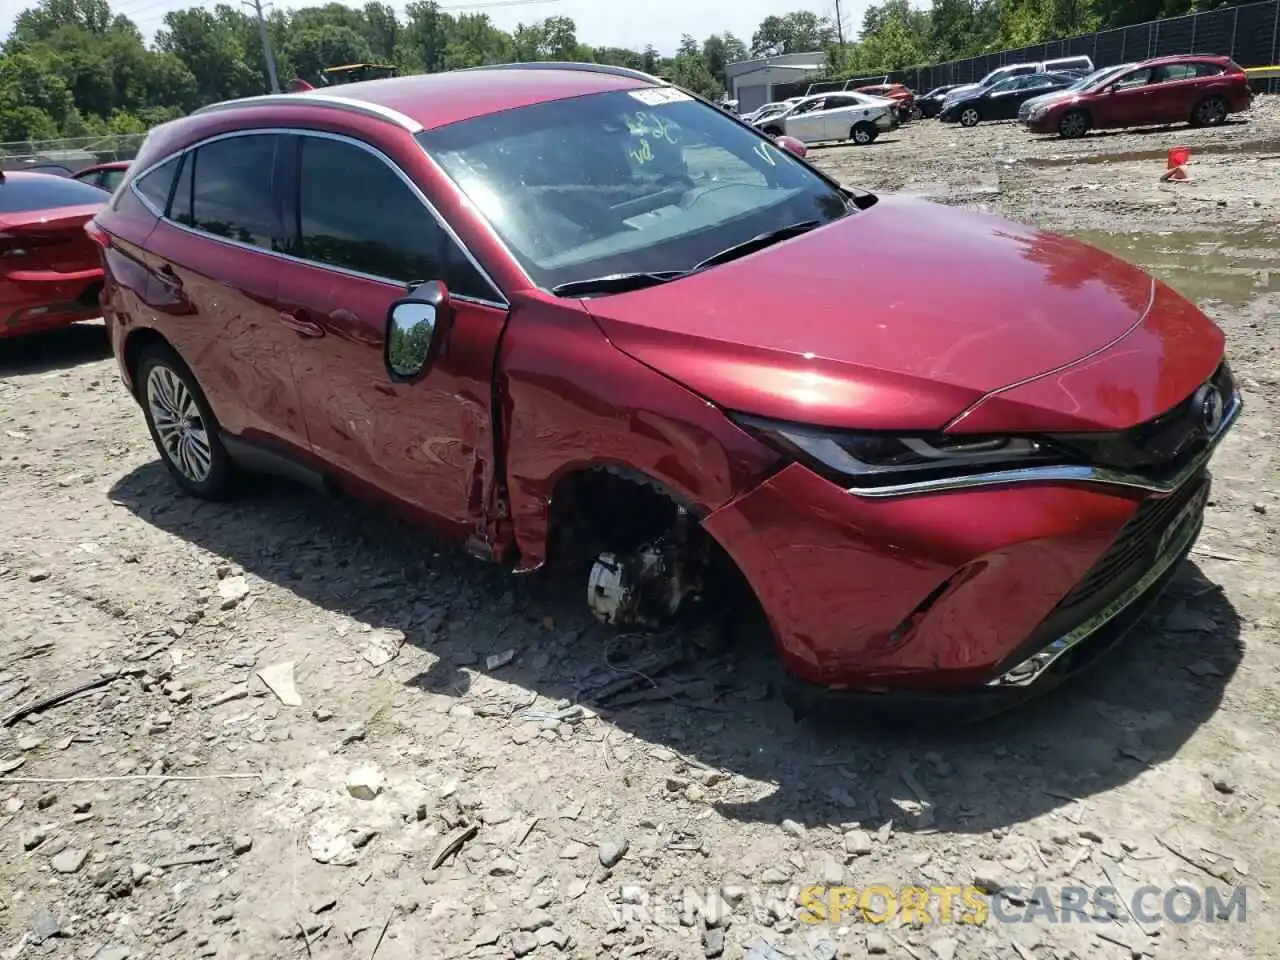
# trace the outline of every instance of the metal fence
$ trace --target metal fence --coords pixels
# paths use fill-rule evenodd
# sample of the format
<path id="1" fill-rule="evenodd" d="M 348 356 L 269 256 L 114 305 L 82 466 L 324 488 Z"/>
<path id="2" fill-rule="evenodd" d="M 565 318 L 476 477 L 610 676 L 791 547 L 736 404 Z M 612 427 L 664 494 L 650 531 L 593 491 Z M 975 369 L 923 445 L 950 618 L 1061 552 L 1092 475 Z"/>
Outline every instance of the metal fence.
<path id="1" fill-rule="evenodd" d="M 999 66 L 1087 54 L 1098 68 L 1159 56 L 1189 53 L 1226 55 L 1245 68 L 1280 64 L 1280 0 L 1268 0 L 1179 17 L 1158 20 L 925 67 L 891 72 L 892 79 L 922 92 L 944 84 L 975 82 Z M 774 86 L 773 100 L 802 95 L 812 86 L 812 93 L 840 87 L 844 81 L 823 81 L 811 84 L 807 81 Z M 1280 92 L 1280 80 L 1256 80 L 1256 86 L 1265 91 Z"/>
<path id="2" fill-rule="evenodd" d="M 0 143 L 0 169 L 9 170 L 28 169 L 59 173 L 73 173 L 96 164 L 116 160 L 131 160 L 137 155 L 146 134 L 119 134 L 96 137 L 68 138 L 53 140 Z"/>

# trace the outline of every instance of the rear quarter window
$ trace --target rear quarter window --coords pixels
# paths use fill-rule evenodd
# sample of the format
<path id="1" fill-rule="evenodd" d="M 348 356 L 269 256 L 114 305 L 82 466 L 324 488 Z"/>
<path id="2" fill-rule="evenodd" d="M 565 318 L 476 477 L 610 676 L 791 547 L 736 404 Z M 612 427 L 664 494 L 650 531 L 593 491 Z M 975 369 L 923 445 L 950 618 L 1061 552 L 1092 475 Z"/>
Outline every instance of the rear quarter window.
<path id="1" fill-rule="evenodd" d="M 100 188 L 71 179 L 52 175 L 36 175 L 22 178 L 10 177 L 0 184 L 0 213 L 17 213 L 48 209 L 104 203 L 107 198 Z"/>
<path id="2" fill-rule="evenodd" d="M 133 186 L 142 197 L 162 216 L 167 208 L 171 190 L 181 157 L 175 157 L 145 173 L 136 179 Z"/>

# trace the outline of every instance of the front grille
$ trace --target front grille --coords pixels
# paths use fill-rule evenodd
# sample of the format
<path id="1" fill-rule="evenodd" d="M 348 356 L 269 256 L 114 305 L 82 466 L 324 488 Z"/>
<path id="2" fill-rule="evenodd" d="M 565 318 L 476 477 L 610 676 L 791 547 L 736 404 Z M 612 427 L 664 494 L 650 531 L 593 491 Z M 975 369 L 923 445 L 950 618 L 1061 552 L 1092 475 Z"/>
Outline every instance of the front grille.
<path id="1" fill-rule="evenodd" d="M 1178 490 L 1166 497 L 1146 499 L 1122 529 L 1112 545 L 1059 604 L 1053 613 L 1054 617 L 1069 610 L 1085 612 L 1088 607 L 1104 604 L 1127 588 L 1155 562 L 1162 537 L 1188 505 L 1192 506 L 1192 523 L 1202 512 L 1208 497 L 1209 483 L 1207 474 L 1202 473 L 1183 484 Z"/>
<path id="2" fill-rule="evenodd" d="M 1129 471 L 1148 472 L 1177 468 L 1203 451 L 1212 440 L 1205 431 L 1193 393 L 1174 407 L 1160 415 L 1125 431 L 1091 434 L 1058 435 L 1053 440 L 1073 451 L 1092 466 Z M 1211 379 L 1226 404 L 1234 394 L 1235 386 L 1228 366 L 1224 362 Z"/>

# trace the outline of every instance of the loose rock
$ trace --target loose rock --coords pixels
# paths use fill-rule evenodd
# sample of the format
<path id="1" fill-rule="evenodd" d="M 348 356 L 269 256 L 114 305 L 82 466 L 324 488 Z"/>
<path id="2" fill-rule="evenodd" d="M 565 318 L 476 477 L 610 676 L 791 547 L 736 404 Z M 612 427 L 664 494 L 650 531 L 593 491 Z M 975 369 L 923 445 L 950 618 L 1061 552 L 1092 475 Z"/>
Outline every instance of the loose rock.
<path id="1" fill-rule="evenodd" d="M 607 839 L 599 845 L 598 854 L 600 864 L 606 868 L 611 868 L 623 859 L 629 849 L 629 840 L 620 837 Z"/>
<path id="2" fill-rule="evenodd" d="M 383 792 L 384 784 L 384 776 L 378 768 L 371 766 L 364 766 L 352 770 L 347 779 L 346 784 L 347 793 L 356 799 L 364 801 L 372 801 Z"/>
<path id="3" fill-rule="evenodd" d="M 81 869 L 88 855 L 88 851 L 81 848 L 68 848 L 53 857 L 50 862 L 53 869 L 57 872 L 63 874 L 70 874 L 75 873 Z"/>

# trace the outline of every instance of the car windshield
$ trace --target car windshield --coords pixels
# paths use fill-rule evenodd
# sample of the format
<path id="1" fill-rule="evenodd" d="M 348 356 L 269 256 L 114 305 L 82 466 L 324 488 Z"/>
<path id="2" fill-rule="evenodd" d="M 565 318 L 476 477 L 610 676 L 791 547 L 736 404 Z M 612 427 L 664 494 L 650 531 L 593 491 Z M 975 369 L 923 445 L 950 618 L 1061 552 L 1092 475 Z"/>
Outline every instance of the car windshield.
<path id="1" fill-rule="evenodd" d="M 826 223 L 857 209 L 843 193 L 770 140 L 674 88 L 660 87 L 585 95 L 498 112 L 418 134 L 419 142 L 485 217 L 535 283 L 547 289 L 624 271 L 684 271 L 736 244 L 804 222 Z"/>

